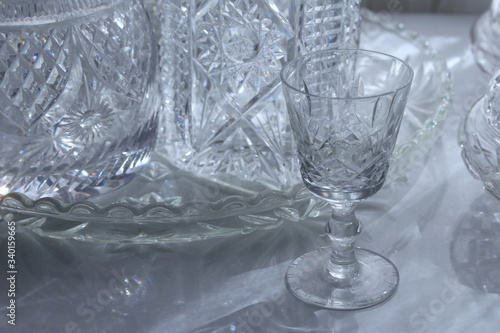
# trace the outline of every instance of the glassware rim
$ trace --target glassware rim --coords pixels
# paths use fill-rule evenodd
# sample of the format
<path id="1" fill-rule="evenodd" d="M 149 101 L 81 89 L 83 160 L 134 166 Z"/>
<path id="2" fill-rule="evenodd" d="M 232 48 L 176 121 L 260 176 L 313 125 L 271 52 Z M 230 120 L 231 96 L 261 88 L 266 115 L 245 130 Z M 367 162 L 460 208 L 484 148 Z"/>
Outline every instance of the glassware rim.
<path id="1" fill-rule="evenodd" d="M 133 0 L 75 0 L 71 1 L 51 0 L 5 0 L 0 2 L 0 28 L 5 29 L 23 29 L 27 26 L 43 26 L 56 23 L 65 24 L 68 22 L 75 24 L 74 20 L 84 19 L 88 16 L 97 13 L 102 12 L 127 1 L 129 2 Z"/>
<path id="2" fill-rule="evenodd" d="M 58 0 L 2 0 L 0 5 L 26 5 L 45 4 L 51 2 L 58 2 Z M 93 4 L 118 2 L 117 1 L 117 0 L 95 0 L 91 1 L 85 1 L 89 7 Z M 66 4 L 67 6 L 71 6 L 71 4 Z M 80 3 L 83 1 L 75 1 Z"/>
<path id="3" fill-rule="evenodd" d="M 352 100 L 364 100 L 376 98 L 393 94 L 405 89 L 411 85 L 414 77 L 414 72 L 411 66 L 405 61 L 392 55 L 385 53 L 376 51 L 361 49 L 326 49 L 301 55 L 287 62 L 282 68 L 280 74 L 281 82 L 290 89 L 298 93 L 318 99 L 343 101 Z M 345 51 L 353 51 L 357 53 L 372 54 L 377 54 L 389 58 L 391 58 L 401 63 L 409 72 L 408 79 L 396 89 L 390 90 L 376 94 L 353 97 L 331 97 L 318 95 L 303 91 L 288 83 L 285 77 L 285 71 L 295 63 L 308 57 L 317 57 L 318 54 L 332 52 L 343 52 Z"/>

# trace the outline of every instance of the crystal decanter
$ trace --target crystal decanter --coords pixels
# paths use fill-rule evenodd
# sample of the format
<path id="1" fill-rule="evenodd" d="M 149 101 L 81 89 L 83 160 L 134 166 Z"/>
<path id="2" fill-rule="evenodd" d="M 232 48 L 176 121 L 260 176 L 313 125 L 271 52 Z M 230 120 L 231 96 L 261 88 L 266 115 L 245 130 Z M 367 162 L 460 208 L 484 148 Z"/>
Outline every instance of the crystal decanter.
<path id="1" fill-rule="evenodd" d="M 162 143 L 172 161 L 178 166 L 191 171 L 210 175 L 225 174 L 233 175 L 245 180 L 259 180 L 271 184 L 284 185 L 299 182 L 292 137 L 279 77 L 280 70 L 287 60 L 287 54 L 293 40 L 293 31 L 288 21 L 270 0 L 161 0 L 156 4 L 161 24 L 160 52 L 161 84 L 164 111 Z"/>

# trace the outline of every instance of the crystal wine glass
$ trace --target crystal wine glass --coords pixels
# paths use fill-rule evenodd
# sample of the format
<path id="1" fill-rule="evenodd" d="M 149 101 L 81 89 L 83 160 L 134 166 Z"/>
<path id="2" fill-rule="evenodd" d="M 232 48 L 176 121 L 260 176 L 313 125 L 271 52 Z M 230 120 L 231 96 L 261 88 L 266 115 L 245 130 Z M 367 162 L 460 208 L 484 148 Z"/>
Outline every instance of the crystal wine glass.
<path id="1" fill-rule="evenodd" d="M 394 148 L 413 76 L 413 71 L 405 62 L 392 56 L 377 52 L 361 50 L 326 50 L 304 55 L 287 63 L 282 70 L 281 77 L 292 129 L 296 140 L 303 182 L 313 194 L 329 202 L 334 210 L 325 228 L 331 241 L 331 247 L 324 247 L 305 254 L 292 262 L 286 274 L 286 282 L 290 291 L 304 302 L 330 309 L 359 309 L 377 304 L 392 296 L 398 284 L 399 276 L 396 267 L 387 259 L 370 251 L 355 247 L 355 241 L 361 230 L 360 224 L 355 215 L 355 209 L 359 201 L 375 194 L 383 185 L 389 165 L 389 158 Z"/>

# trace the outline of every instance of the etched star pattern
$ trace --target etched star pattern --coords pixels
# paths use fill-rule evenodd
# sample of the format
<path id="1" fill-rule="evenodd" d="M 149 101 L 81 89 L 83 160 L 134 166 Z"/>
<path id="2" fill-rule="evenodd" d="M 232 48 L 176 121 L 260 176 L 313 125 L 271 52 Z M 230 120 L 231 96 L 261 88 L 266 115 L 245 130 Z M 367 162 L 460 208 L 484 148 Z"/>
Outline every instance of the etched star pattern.
<path id="1" fill-rule="evenodd" d="M 167 113 L 176 114 L 167 120 L 176 124 L 175 130 L 180 134 L 177 140 L 171 140 L 168 148 L 182 166 L 204 173 L 230 173 L 246 179 L 265 179 L 280 183 L 289 183 L 294 173 L 292 135 L 287 125 L 288 119 L 284 100 L 281 95 L 279 72 L 286 59 L 288 41 L 292 37 L 291 26 L 263 3 L 246 0 L 229 0 L 211 1 L 197 7 L 198 12 L 189 17 L 193 1 L 165 0 L 162 7 L 170 19 L 175 18 L 182 24 L 163 38 L 162 70 Z M 188 90 L 183 94 L 178 90 L 186 87 L 177 83 L 186 79 Z M 189 61 L 187 67 L 180 62 L 183 57 Z M 191 32 L 187 22 L 195 22 Z M 172 80 L 170 75 L 177 75 L 178 80 Z M 164 26 L 173 23 L 167 20 Z M 182 52 L 187 56 L 177 56 Z"/>

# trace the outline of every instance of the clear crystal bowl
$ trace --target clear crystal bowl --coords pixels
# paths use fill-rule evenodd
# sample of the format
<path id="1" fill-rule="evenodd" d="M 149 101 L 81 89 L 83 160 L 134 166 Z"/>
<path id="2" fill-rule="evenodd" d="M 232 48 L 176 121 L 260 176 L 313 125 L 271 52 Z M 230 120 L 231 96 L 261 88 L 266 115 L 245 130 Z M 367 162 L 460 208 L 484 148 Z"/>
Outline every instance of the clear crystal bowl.
<path id="1" fill-rule="evenodd" d="M 150 164 L 134 181 L 112 193 L 90 200 L 67 204 L 58 200 L 46 198 L 33 200 L 22 194 L 12 193 L 0 196 L 0 206 L 4 220 L 16 220 L 20 229 L 28 229 L 45 236 L 104 242 L 162 243 L 194 241 L 208 238 L 236 235 L 277 227 L 285 221 L 299 221 L 305 217 L 319 215 L 324 209 L 324 203 L 316 199 L 306 190 L 300 181 L 284 186 L 263 180 L 249 181 L 230 175 L 209 176 L 180 169 L 172 165 L 171 156 L 161 147 L 157 147 Z M 401 25 L 385 21 L 375 14 L 364 11 L 361 40 L 361 48 L 388 52 L 386 45 L 391 45 L 391 53 L 407 61 L 416 72 L 385 187 L 397 181 L 403 181 L 416 173 L 431 149 L 449 109 L 453 92 L 450 75 L 445 63 L 425 39 L 416 33 L 408 31 Z"/>
<path id="2" fill-rule="evenodd" d="M 462 120 L 459 133 L 459 143 L 462 148 L 462 157 L 470 172 L 474 177 L 481 180 L 487 190 L 500 199 L 500 128 L 494 125 L 485 109 L 485 96 L 475 103 Z"/>
<path id="3" fill-rule="evenodd" d="M 21 192 L 33 199 L 51 197 L 62 202 L 75 202 L 104 194 L 128 183 L 147 165 L 155 144 L 157 132 L 159 96 L 156 76 L 157 56 L 152 28 L 140 0 L 8 0 L 0 2 L 0 192 Z"/>

